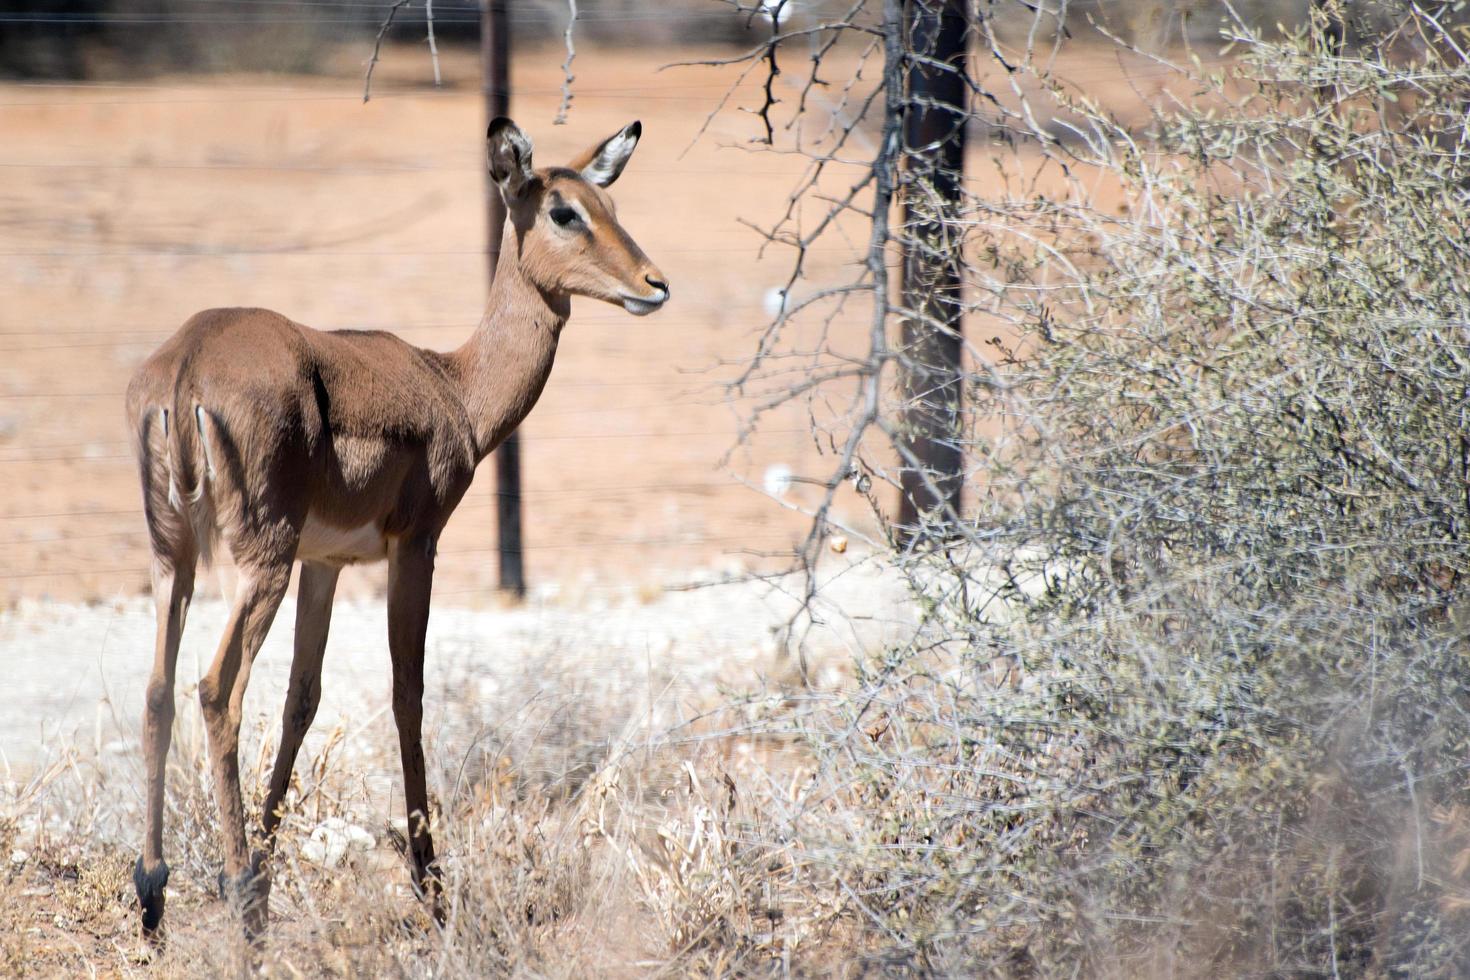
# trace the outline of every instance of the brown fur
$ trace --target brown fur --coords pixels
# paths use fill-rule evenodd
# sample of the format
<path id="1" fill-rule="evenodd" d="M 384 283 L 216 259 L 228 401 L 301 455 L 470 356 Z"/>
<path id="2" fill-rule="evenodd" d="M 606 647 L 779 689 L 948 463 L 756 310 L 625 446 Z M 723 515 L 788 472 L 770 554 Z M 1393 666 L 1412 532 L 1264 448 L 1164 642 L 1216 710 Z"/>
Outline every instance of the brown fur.
<path id="1" fill-rule="evenodd" d="M 297 752 L 316 709 L 332 599 L 340 566 L 357 561 L 389 560 L 389 642 L 394 666 L 393 705 L 403 758 L 415 885 L 434 895 L 435 883 L 420 732 L 424 642 L 437 537 L 472 481 L 476 465 L 525 418 L 547 382 L 572 293 L 621 303 L 637 313 L 655 310 L 668 296 L 666 281 L 617 223 L 610 197 L 582 174 L 607 183 L 616 178 L 641 133 L 636 123 L 583 155 L 575 169 L 532 170 L 529 140 L 508 120 L 495 120 L 490 129 L 490 167 L 508 207 L 500 259 L 485 318 L 466 344 L 449 354 L 423 350 L 384 332 L 316 331 L 265 309 L 213 309 L 194 315 L 136 371 L 126 398 L 154 557 L 153 583 L 159 626 L 144 718 L 148 826 L 136 878 L 146 933 L 154 935 L 161 919 L 168 871 L 162 857 L 163 766 L 169 743 L 178 645 L 198 563 L 221 538 L 242 573 L 233 612 L 214 662 L 199 684 L 224 845 L 222 885 L 240 905 L 249 932 L 264 927 L 269 880 L 265 862 Z M 267 850 L 251 853 L 246 840 L 237 761 L 241 705 L 250 670 L 298 559 L 302 564 L 294 659 L 280 746 L 261 825 Z M 564 227 L 552 219 L 557 207 L 575 206 L 585 218 Z"/>

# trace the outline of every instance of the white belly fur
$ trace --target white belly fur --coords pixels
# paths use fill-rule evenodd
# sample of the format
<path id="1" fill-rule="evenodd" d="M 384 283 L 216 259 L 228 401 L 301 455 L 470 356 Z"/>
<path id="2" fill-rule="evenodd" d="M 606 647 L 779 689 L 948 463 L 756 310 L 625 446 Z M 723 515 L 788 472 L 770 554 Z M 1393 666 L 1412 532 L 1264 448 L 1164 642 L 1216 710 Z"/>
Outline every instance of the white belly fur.
<path id="1" fill-rule="evenodd" d="M 375 524 L 346 528 L 332 526 L 309 514 L 302 530 L 297 555 L 299 559 L 314 560 L 336 563 L 374 562 L 386 558 L 387 539 Z"/>

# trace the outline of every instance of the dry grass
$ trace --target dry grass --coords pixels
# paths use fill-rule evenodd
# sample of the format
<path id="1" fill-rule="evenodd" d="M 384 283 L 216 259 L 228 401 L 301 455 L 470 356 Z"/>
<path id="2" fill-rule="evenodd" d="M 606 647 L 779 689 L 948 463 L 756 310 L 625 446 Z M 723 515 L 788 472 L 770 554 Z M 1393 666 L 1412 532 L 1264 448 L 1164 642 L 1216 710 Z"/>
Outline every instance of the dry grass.
<path id="1" fill-rule="evenodd" d="M 372 804 L 367 774 L 396 768 L 396 747 L 389 738 L 347 746 L 338 733 L 300 761 L 274 860 L 270 931 L 258 948 L 248 948 L 212 886 L 220 863 L 198 704 L 182 696 L 168 775 L 164 850 L 171 865 L 166 950 L 151 960 L 138 938 L 131 878 L 140 813 L 134 770 L 70 747 L 24 786 L 7 786 L 0 836 L 8 864 L 0 883 L 0 971 L 12 976 L 257 974 L 269 976 L 552 976 L 762 973 L 787 967 L 827 973 L 833 965 L 808 959 L 834 927 L 834 911 L 785 893 L 793 854 L 777 846 L 776 799 L 800 792 L 806 755 L 793 739 L 768 732 L 796 704 L 775 693 L 750 701 L 740 735 L 716 730 L 736 715 L 717 711 L 701 724 L 649 732 L 658 707 L 644 693 L 612 686 L 548 689 L 530 663 L 520 684 L 506 685 L 493 700 L 466 697 L 446 706 L 437 745 L 435 833 L 446 881 L 447 922 L 437 929 L 414 894 L 401 848 L 404 822 Z M 258 808 L 272 747 L 269 734 L 257 729 L 241 755 L 255 764 L 243 779 Z M 721 700 L 713 689 L 704 708 Z"/>
<path id="2" fill-rule="evenodd" d="M 16 859 L 5 882 L 5 966 L 16 972 L 316 975 L 980 974 L 1097 976 L 1466 974 L 1470 689 L 1464 682 L 1466 445 L 1465 250 L 1443 228 L 1465 226 L 1464 157 L 1443 152 L 1445 133 L 1463 134 L 1464 59 L 1435 72 L 1328 56 L 1306 36 L 1249 46 L 1230 83 L 1186 74 L 1230 113 L 1186 107 L 1155 118 L 1151 135 L 1066 93 L 1035 86 L 1093 128 L 1050 150 L 1068 182 L 974 203 L 991 264 L 975 263 L 976 313 L 1011 324 L 1016 347 L 996 340 L 998 378 L 977 370 L 966 393 L 976 430 L 1001 417 L 1008 438 L 965 444 L 987 489 L 954 524 L 961 545 L 890 559 L 908 575 L 923 619 L 903 640 L 860 652 L 835 693 L 710 677 L 671 708 L 660 681 L 530 659 L 511 681 L 451 698 L 433 737 L 437 832 L 451 913 L 439 931 L 413 896 L 373 782 L 394 768 L 395 747 L 383 736 L 328 740 L 304 760 L 275 865 L 274 926 L 258 950 L 242 946 L 228 910 L 212 898 L 213 824 L 193 704 L 180 720 L 166 847 L 174 866 L 170 950 L 146 967 L 137 960 L 127 870 L 138 823 L 132 776 L 73 752 L 9 794 L 2 832 Z M 1409 127 L 1357 126 L 1360 100 L 1388 120 L 1395 89 L 1426 90 Z M 1087 196 L 1086 174 L 1107 174 L 1128 208 Z M 247 784 L 258 799 L 269 738 L 257 732 Z M 1319 106 L 1324 76 L 1343 94 L 1329 112 Z"/>

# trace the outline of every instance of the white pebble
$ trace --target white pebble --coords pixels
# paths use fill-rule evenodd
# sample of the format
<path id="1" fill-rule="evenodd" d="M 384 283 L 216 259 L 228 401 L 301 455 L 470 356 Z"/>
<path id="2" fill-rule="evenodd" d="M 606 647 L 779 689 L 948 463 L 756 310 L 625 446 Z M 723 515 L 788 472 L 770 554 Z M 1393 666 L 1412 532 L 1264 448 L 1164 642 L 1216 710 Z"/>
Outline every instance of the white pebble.
<path id="1" fill-rule="evenodd" d="M 350 851 L 370 850 L 375 844 L 375 840 L 369 832 L 340 818 L 333 817 L 325 820 L 314 829 L 309 840 L 302 845 L 302 854 L 307 860 L 324 868 L 335 868 L 343 862 Z"/>

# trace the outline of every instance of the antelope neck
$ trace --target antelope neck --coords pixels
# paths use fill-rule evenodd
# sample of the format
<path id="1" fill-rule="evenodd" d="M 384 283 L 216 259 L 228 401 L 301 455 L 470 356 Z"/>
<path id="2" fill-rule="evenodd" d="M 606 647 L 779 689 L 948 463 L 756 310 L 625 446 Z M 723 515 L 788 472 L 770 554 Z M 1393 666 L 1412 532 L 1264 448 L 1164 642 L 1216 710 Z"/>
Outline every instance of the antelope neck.
<path id="1" fill-rule="evenodd" d="M 520 267 L 518 243 L 508 224 L 484 316 L 473 334 L 464 345 L 449 355 L 474 430 L 477 458 L 482 460 L 525 418 L 541 395 L 551 370 L 559 336 L 569 314 L 569 296 L 546 293 L 527 278 Z"/>

